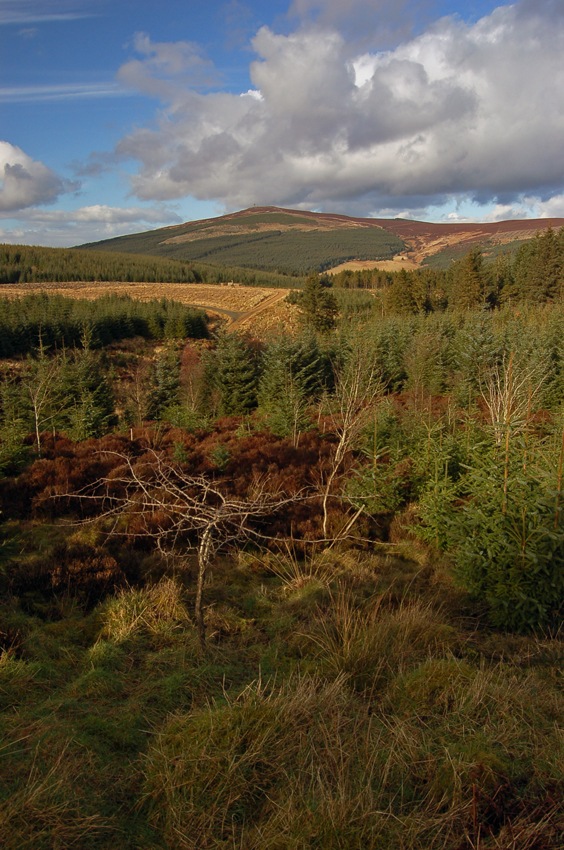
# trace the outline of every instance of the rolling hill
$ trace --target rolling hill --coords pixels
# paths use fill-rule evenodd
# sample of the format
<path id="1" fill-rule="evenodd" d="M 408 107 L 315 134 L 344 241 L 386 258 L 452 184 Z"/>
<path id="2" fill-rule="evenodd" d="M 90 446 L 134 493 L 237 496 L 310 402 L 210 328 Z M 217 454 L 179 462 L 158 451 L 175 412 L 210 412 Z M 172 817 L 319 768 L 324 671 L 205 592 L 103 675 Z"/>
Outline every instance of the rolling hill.
<path id="1" fill-rule="evenodd" d="M 197 261 L 226 266 L 256 268 L 299 276 L 313 269 L 325 270 L 350 261 L 359 261 L 374 264 L 379 261 L 385 262 L 399 256 L 414 265 L 427 264 L 444 267 L 453 259 L 476 247 L 494 253 L 509 245 L 517 245 L 549 227 L 558 228 L 564 226 L 564 219 L 517 220 L 491 223 L 432 223 L 398 219 L 357 218 L 336 214 L 319 213 L 270 207 L 253 207 L 236 213 L 87 244 L 78 247 L 93 250 L 155 255 L 183 261 Z"/>

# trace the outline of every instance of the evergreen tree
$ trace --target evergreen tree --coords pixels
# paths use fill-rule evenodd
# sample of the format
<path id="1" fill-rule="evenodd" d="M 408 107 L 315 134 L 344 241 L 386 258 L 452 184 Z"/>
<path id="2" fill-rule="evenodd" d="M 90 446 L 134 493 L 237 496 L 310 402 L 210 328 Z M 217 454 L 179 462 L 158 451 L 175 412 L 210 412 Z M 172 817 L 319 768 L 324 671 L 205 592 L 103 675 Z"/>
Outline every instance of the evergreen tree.
<path id="1" fill-rule="evenodd" d="M 20 463 L 28 455 L 28 450 L 24 445 L 24 439 L 29 431 L 28 423 L 25 416 L 25 408 L 22 404 L 22 394 L 20 388 L 14 379 L 7 375 L 1 375 L 0 380 L 0 477 L 5 473 L 15 471 Z"/>
<path id="2" fill-rule="evenodd" d="M 564 295 L 564 228 L 557 233 L 550 228 L 543 234 L 539 234 L 532 240 L 521 247 L 515 260 L 514 270 L 515 284 L 515 292 L 518 298 L 533 304 L 561 299 Z"/>
<path id="3" fill-rule="evenodd" d="M 455 569 L 470 592 L 487 603 L 492 621 L 498 626 L 523 631 L 528 629 L 556 627 L 561 620 L 564 591 L 564 517 L 561 509 L 562 501 L 563 435 L 559 434 L 555 445 L 533 455 L 527 441 L 510 435 L 508 430 L 507 440 L 495 451 L 475 451 L 472 465 L 463 480 L 461 507 L 453 513 L 448 523 L 449 546 L 455 555 Z"/>
<path id="4" fill-rule="evenodd" d="M 410 314 L 416 312 L 415 305 L 411 291 L 410 280 L 406 271 L 403 269 L 394 276 L 392 284 L 385 292 L 385 304 L 389 312 L 400 314 Z"/>
<path id="5" fill-rule="evenodd" d="M 248 413 L 257 406 L 257 388 L 258 372 L 255 354 L 245 339 L 238 334 L 222 333 L 218 339 L 216 350 L 208 360 L 207 367 L 209 384 L 217 391 L 219 413 L 225 415 L 243 415 Z"/>
<path id="6" fill-rule="evenodd" d="M 149 379 L 149 388 L 147 402 L 147 418 L 157 420 L 162 418 L 168 408 L 173 407 L 178 403 L 178 399 L 180 383 L 179 375 L 180 365 L 178 354 L 174 347 L 167 347 L 158 354 Z"/>
<path id="7" fill-rule="evenodd" d="M 482 252 L 478 249 L 473 249 L 463 259 L 454 264 L 450 272 L 451 281 L 449 302 L 449 306 L 458 309 L 466 309 L 485 305 L 487 293 L 487 277 L 484 270 Z"/>
<path id="8" fill-rule="evenodd" d="M 330 282 L 327 276 L 320 277 L 316 274 L 310 274 L 307 279 L 303 290 L 298 300 L 298 305 L 306 324 L 314 330 L 322 333 L 330 331 L 335 327 L 338 310 L 337 303 L 334 296 L 329 290 Z"/>
<path id="9" fill-rule="evenodd" d="M 73 356 L 62 365 L 61 379 L 67 402 L 64 412 L 61 417 L 61 425 L 73 439 L 80 440 L 92 437 L 101 437 L 116 421 L 114 410 L 114 397 L 107 376 L 101 366 L 99 356 L 90 350 L 88 343 L 84 340 L 85 348 L 74 352 Z"/>
<path id="10" fill-rule="evenodd" d="M 258 397 L 259 406 L 266 415 L 271 431 L 282 436 L 292 435 L 295 439 L 298 433 L 308 424 L 307 408 L 318 396 L 324 381 L 326 370 L 324 360 L 315 337 L 309 336 L 298 340 L 282 337 L 269 345 L 263 357 Z"/>

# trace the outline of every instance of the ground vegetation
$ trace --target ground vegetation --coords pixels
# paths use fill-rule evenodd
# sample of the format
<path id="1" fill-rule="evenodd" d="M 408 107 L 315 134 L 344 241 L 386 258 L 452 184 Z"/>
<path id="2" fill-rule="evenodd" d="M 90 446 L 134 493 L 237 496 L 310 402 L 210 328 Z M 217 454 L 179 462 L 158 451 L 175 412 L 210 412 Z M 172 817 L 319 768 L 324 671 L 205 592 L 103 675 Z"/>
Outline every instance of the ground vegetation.
<path id="1" fill-rule="evenodd" d="M 495 272 L 475 253 L 440 288 L 403 275 L 380 292 L 310 283 L 333 297 L 331 324 L 316 325 L 317 301 L 295 332 L 262 339 L 211 328 L 203 317 L 162 302 L 136 307 L 121 299 L 69 306 L 65 299 L 5 302 L 6 338 L 15 340 L 0 359 L 0 841 L 7 850 L 67 848 L 252 848 L 427 850 L 560 850 L 562 832 L 561 633 L 564 565 L 564 307 L 558 287 L 557 234 L 544 234 L 510 270 L 501 260 Z M 531 270 L 541 254 L 548 264 L 543 285 Z M 458 285 L 464 305 L 451 301 Z"/>

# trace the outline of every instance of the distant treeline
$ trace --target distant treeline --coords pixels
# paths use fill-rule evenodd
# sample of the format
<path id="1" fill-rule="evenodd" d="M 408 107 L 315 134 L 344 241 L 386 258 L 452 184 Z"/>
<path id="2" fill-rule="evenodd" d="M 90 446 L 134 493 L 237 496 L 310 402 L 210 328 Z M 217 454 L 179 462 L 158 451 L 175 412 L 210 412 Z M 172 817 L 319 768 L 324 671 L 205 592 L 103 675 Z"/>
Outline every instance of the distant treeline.
<path id="1" fill-rule="evenodd" d="M 514 302 L 533 304 L 550 303 L 564 299 L 564 228 L 558 231 L 549 229 L 521 246 L 515 254 L 498 254 L 491 262 L 476 248 L 445 270 L 426 268 L 411 271 L 387 272 L 380 270 L 344 270 L 330 277 L 334 287 L 348 289 L 383 289 L 383 299 L 389 312 L 406 314 L 425 313 L 448 308 L 495 307 Z"/>
<path id="2" fill-rule="evenodd" d="M 166 299 L 141 302 L 125 296 L 111 295 L 92 301 L 55 295 L 33 294 L 13 300 L 3 299 L 0 316 L 0 357 L 25 354 L 33 351 L 41 346 L 46 348 L 81 347 L 86 341 L 91 348 L 99 348 L 117 340 L 139 336 L 149 339 L 204 338 L 208 336 L 208 326 L 206 314 L 202 311 Z"/>
<path id="3" fill-rule="evenodd" d="M 252 286 L 288 286 L 287 278 L 281 275 L 247 269 L 196 265 L 178 260 L 139 254 L 109 252 L 101 250 L 84 250 L 1 244 L 0 249 L 0 284 L 12 284 L 73 281 L 82 282 L 106 282 L 110 281 L 137 282 L 192 283 L 222 283 L 232 280 Z"/>

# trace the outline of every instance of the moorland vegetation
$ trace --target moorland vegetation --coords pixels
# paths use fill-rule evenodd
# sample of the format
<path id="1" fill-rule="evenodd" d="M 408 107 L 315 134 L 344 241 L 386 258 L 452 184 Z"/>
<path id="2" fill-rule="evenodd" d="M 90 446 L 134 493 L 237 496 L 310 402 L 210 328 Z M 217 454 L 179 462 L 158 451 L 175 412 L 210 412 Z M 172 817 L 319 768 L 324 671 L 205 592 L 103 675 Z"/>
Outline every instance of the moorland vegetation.
<path id="1" fill-rule="evenodd" d="M 0 757 L 0 842 L 4 848 L 242 848 L 429 850 L 558 850 L 562 834 L 562 706 L 559 673 L 564 568 L 564 236 L 551 230 L 514 254 L 488 264 L 474 251 L 446 272 L 415 271 L 372 280 L 311 275 L 293 297 L 303 318 L 299 332 L 262 340 L 210 327 L 204 313 L 162 300 L 142 304 L 119 296 L 92 302 L 42 294 L 2 303 L 0 407 Z"/>

